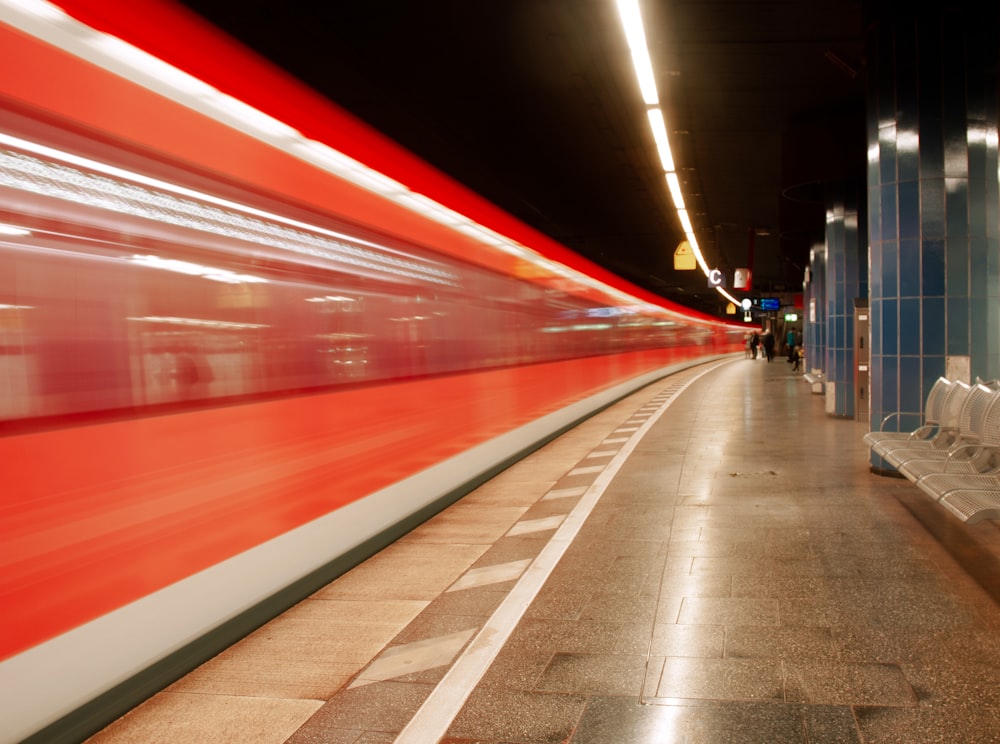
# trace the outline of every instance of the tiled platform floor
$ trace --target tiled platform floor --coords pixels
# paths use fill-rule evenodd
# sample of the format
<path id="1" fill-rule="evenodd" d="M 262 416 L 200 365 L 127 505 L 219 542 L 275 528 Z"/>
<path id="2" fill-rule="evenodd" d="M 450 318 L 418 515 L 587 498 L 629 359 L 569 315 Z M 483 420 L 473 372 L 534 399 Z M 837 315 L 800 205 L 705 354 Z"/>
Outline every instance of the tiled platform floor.
<path id="1" fill-rule="evenodd" d="M 608 409 L 534 454 L 89 740 L 91 744 L 194 742 L 201 744 L 386 744 L 398 740 L 472 744 L 695 744 L 784 742 L 841 743 L 1000 742 L 1000 607 L 905 507 L 916 489 L 906 481 L 870 475 L 862 439 L 864 424 L 826 417 L 822 402 L 782 359 L 770 364 L 740 358 L 698 377 L 704 368 L 662 381 Z M 561 540 L 621 448 L 634 447 L 535 596 L 479 680 L 454 696 L 454 677 L 495 635 L 494 624 L 516 601 L 546 554 Z M 421 739 L 412 726 L 457 702 L 457 716 L 445 715 L 440 737 Z M 943 521 L 944 531 L 960 545 L 971 529 L 987 543 L 998 536 L 993 521 L 970 528 Z"/>

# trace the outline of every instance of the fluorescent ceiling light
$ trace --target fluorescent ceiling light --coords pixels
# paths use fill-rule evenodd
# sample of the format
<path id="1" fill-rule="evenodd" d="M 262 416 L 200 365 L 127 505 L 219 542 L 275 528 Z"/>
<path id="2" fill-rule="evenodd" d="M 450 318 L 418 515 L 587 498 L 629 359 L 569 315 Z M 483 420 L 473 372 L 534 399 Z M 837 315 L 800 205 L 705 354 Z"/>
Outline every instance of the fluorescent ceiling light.
<path id="1" fill-rule="evenodd" d="M 675 208 L 679 210 L 685 209 L 685 205 L 678 177 L 675 172 L 670 172 L 666 174 L 666 178 L 670 192 Z"/>
<path id="2" fill-rule="evenodd" d="M 637 0 L 618 0 L 618 6 L 628 44 L 630 48 L 633 65 L 643 99 L 647 105 L 656 105 L 658 101 L 658 95 L 652 66 L 648 51 L 640 9 Z"/>
<path id="3" fill-rule="evenodd" d="M 693 228 L 687 209 L 678 209 L 677 213 L 683 229 L 687 235 L 693 234 Z"/>
<path id="4" fill-rule="evenodd" d="M 655 142 L 664 171 L 671 172 L 675 170 L 675 167 L 667 134 L 664 120 L 661 109 L 656 108 L 648 110 L 647 114 Z"/>
<path id="5" fill-rule="evenodd" d="M 667 176 L 667 184 L 679 219 L 698 264 L 707 277 L 711 271 L 698 245 L 691 220 L 685 205 L 670 146 L 662 111 L 658 106 L 658 98 L 644 30 L 638 0 L 617 0 L 617 5 L 628 44 L 632 52 L 633 64 L 644 100 L 650 107 L 647 114 L 662 166 Z"/>

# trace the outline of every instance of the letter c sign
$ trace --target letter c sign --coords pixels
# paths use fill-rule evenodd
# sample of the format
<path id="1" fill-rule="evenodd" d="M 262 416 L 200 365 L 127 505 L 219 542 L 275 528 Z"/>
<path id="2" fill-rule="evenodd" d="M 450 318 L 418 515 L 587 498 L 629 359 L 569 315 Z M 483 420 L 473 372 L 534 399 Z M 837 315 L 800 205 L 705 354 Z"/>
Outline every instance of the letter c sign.
<path id="1" fill-rule="evenodd" d="M 722 271 L 716 268 L 711 270 L 708 276 L 709 286 L 714 287 L 718 287 L 723 285 L 723 276 Z"/>

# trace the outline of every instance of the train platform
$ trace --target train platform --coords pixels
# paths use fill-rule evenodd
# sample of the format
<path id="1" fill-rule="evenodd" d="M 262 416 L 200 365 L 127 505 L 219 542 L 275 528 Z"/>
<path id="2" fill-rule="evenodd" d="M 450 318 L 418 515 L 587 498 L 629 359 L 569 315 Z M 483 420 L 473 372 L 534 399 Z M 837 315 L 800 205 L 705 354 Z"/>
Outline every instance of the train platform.
<path id="1" fill-rule="evenodd" d="M 963 566 L 962 544 L 996 544 L 995 521 L 967 527 L 920 507 L 912 483 L 869 473 L 864 423 L 827 417 L 822 400 L 785 361 L 748 360 L 741 357 L 680 372 L 636 392 L 559 437 L 89 739 L 89 744 L 197 742 L 201 744 L 542 744 L 717 744 L 721 742 L 893 742 L 1000 742 L 1000 608 L 983 580 Z M 924 524 L 936 518 L 945 526 L 935 531 Z"/>

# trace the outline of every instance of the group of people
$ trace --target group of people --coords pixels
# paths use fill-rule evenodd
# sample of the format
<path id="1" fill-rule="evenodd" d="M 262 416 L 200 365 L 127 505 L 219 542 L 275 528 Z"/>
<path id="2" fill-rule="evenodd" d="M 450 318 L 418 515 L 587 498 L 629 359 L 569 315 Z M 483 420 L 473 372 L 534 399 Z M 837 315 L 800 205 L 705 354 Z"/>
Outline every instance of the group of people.
<path id="1" fill-rule="evenodd" d="M 776 344 L 776 339 L 771 330 L 767 329 L 761 334 L 755 330 L 748 334 L 745 342 L 746 358 L 757 359 L 758 352 L 770 362 L 774 359 Z M 788 362 L 793 364 L 793 370 L 799 371 L 803 354 L 802 348 L 794 332 L 790 330 L 787 334 L 786 343 L 786 348 L 788 356 Z"/>
<path id="2" fill-rule="evenodd" d="M 758 350 L 764 356 L 766 356 L 768 362 L 773 361 L 775 346 L 774 334 L 767 330 L 762 335 L 755 330 L 747 337 L 746 344 L 749 358 L 756 359 L 758 355 Z"/>

